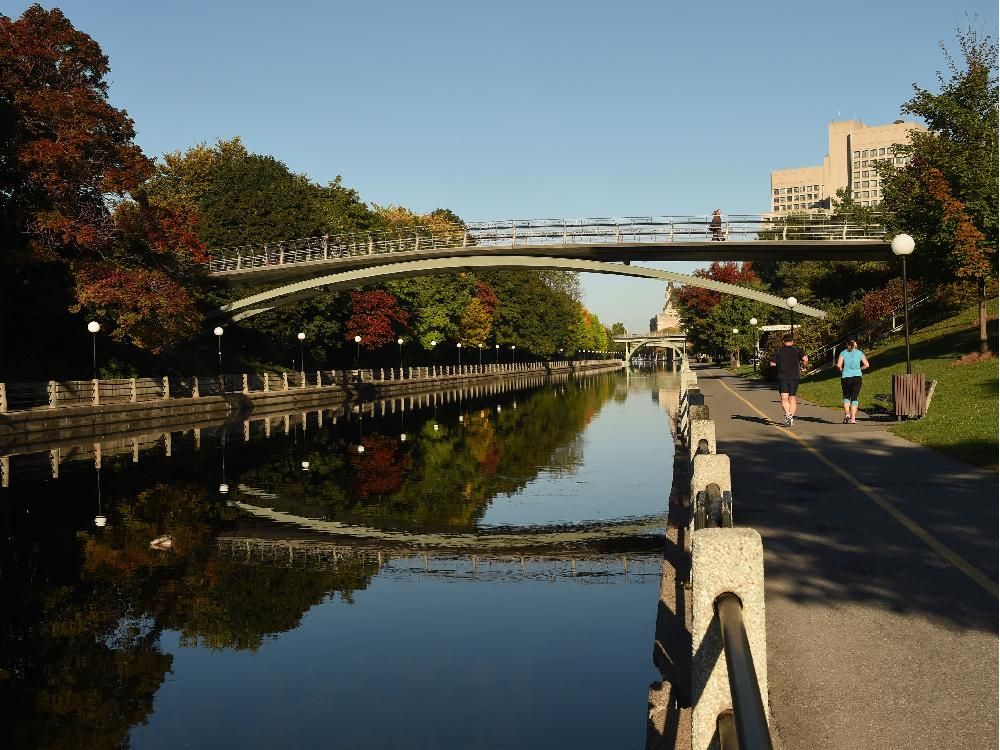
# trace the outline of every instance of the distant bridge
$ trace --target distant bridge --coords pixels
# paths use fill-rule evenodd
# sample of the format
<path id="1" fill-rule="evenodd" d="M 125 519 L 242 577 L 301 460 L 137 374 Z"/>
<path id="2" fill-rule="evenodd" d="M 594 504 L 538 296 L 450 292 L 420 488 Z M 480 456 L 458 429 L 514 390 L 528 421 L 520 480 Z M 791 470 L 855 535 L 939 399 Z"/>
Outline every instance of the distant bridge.
<path id="1" fill-rule="evenodd" d="M 679 360 L 684 358 L 686 337 L 682 334 L 656 333 L 649 334 L 628 334 L 614 336 L 613 341 L 625 345 L 625 362 L 630 361 L 633 354 L 641 348 L 650 346 L 673 349 Z"/>
<path id="2" fill-rule="evenodd" d="M 399 233 L 371 232 L 314 237 L 211 251 L 208 266 L 212 277 L 232 287 L 280 284 L 278 288 L 224 306 L 217 314 L 237 320 L 323 292 L 350 289 L 394 278 L 491 268 L 533 268 L 603 273 L 669 280 L 757 300 L 780 307 L 785 303 L 779 297 L 690 276 L 628 265 L 634 261 L 690 261 L 776 259 L 795 260 L 817 259 L 838 260 L 889 259 L 891 254 L 882 224 L 852 224 L 823 216 L 809 217 L 808 223 L 788 225 L 787 220 L 758 215 L 729 217 L 714 227 L 709 217 L 653 217 L 610 219 L 544 220 L 517 220 L 446 226 L 442 228 L 415 227 Z M 796 310 L 806 316 L 823 317 L 824 312 L 803 306 Z"/>

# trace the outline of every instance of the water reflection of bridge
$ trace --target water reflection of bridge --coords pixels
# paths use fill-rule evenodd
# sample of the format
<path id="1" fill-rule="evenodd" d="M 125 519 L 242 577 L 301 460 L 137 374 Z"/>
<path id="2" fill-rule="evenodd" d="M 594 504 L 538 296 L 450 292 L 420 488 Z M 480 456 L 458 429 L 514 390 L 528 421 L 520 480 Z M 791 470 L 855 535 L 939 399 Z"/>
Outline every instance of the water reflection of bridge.
<path id="1" fill-rule="evenodd" d="M 588 554 L 584 552 L 509 554 L 461 554 L 390 548 L 371 548 L 309 540 L 277 540 L 243 537 L 218 537 L 217 542 L 218 553 L 227 560 L 241 564 L 291 568 L 309 571 L 331 570 L 343 567 L 377 564 L 380 576 L 401 579 L 433 579 L 462 582 L 519 582 L 523 581 L 595 583 L 642 583 L 661 576 L 662 560 L 660 554 Z"/>

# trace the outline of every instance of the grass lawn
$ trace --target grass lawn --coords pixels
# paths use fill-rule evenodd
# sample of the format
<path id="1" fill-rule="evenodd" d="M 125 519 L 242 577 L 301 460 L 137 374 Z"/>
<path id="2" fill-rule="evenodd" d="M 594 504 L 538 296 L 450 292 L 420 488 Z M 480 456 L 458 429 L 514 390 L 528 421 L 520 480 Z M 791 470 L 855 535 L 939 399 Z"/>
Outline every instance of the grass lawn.
<path id="1" fill-rule="evenodd" d="M 953 364 L 959 357 L 978 350 L 978 321 L 976 309 L 972 308 L 960 314 L 910 334 L 913 373 L 924 373 L 928 383 L 933 379 L 938 381 L 928 415 L 922 419 L 904 421 L 892 428 L 895 433 L 913 442 L 928 446 L 966 462 L 983 467 L 996 468 L 998 461 L 998 359 L 960 365 Z M 859 405 L 864 412 L 891 412 L 891 374 L 905 373 L 905 344 L 901 336 L 880 349 L 864 352 L 872 365 L 865 373 Z M 803 380 L 798 392 L 800 396 L 816 404 L 842 409 L 839 370 L 828 368 Z M 994 318 L 988 322 L 988 334 L 995 357 L 997 350 L 997 299 L 988 303 L 989 314 Z"/>

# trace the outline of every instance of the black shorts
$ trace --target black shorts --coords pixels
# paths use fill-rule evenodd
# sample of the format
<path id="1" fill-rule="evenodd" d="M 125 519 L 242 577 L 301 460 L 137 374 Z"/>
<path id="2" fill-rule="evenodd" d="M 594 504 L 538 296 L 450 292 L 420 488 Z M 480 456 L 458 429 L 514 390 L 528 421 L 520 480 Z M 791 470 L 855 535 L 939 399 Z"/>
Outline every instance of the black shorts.
<path id="1" fill-rule="evenodd" d="M 797 389 L 799 384 L 799 380 L 794 380 L 778 379 L 778 390 L 780 394 L 796 395 Z"/>
<path id="2" fill-rule="evenodd" d="M 862 386 L 862 376 L 852 376 L 850 377 L 842 377 L 841 381 L 843 397 L 843 401 L 857 402 Z"/>

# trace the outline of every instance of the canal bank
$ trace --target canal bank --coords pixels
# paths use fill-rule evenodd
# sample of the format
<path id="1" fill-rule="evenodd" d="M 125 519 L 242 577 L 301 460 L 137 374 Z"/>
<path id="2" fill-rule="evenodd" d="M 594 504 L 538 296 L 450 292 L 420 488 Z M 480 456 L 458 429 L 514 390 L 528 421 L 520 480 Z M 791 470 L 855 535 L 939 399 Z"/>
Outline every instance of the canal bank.
<path id="1" fill-rule="evenodd" d="M 590 360 L 586 361 L 408 369 L 405 378 L 402 370 L 354 371 L 319 371 L 315 373 L 253 374 L 228 375 L 221 378 L 141 378 L 0 385 L 0 456 L 24 452 L 40 445 L 66 446 L 84 440 L 95 442 L 158 431 L 182 430 L 233 418 L 259 418 L 291 411 L 313 411 L 357 400 L 373 400 L 426 393 L 478 383 L 503 382 L 528 376 L 539 377 L 590 374 L 620 370 L 620 360 Z"/>

